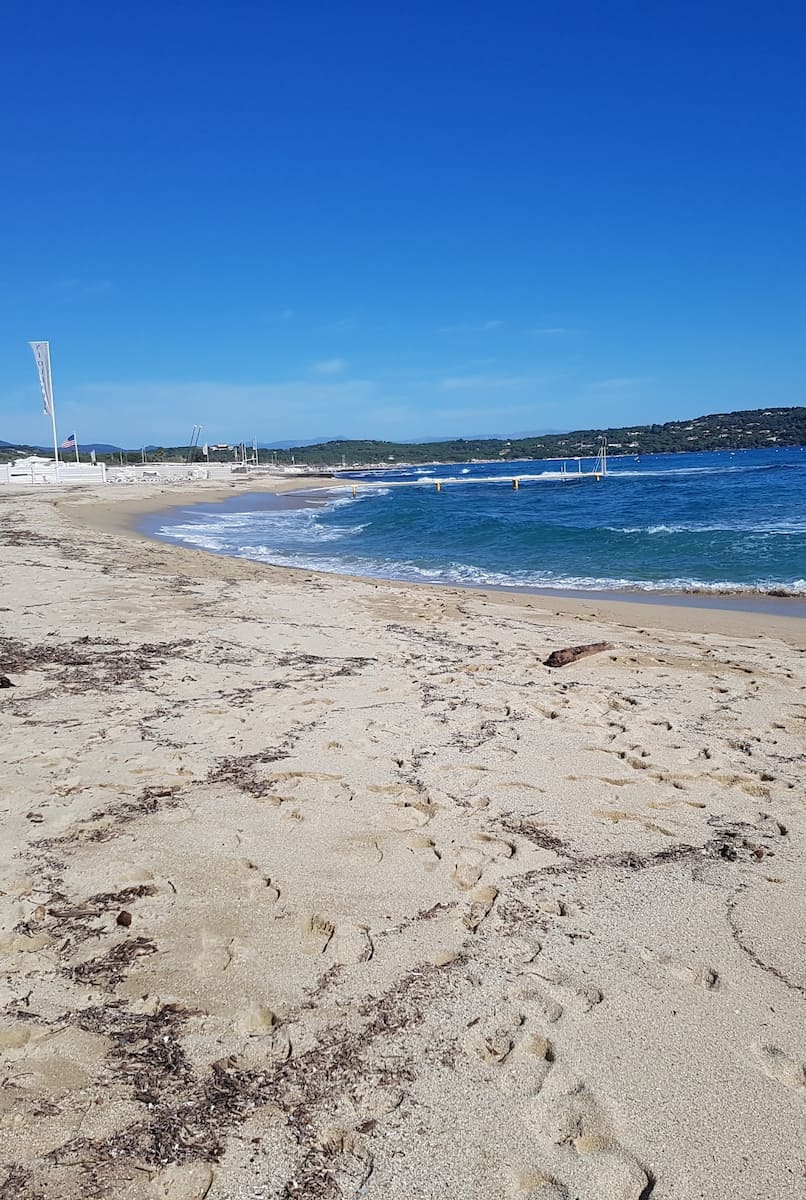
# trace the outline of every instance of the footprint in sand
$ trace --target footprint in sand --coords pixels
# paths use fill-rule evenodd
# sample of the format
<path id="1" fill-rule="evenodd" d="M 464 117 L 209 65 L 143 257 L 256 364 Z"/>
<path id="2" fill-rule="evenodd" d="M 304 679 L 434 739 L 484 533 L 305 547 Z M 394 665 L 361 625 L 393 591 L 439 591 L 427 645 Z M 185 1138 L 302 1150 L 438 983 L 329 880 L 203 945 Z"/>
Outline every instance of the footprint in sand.
<path id="1" fill-rule="evenodd" d="M 268 1007 L 261 1003 L 256 1003 L 241 1011 L 236 1018 L 234 1023 L 236 1032 L 250 1035 L 263 1033 L 274 1028 L 277 1024 L 276 1014 Z"/>
<path id="2" fill-rule="evenodd" d="M 482 847 L 488 859 L 497 861 L 512 858 L 515 853 L 515 844 L 496 835 L 484 832 L 476 832 L 471 835 L 471 840 Z"/>
<path id="3" fill-rule="evenodd" d="M 533 964 L 538 956 L 542 951 L 542 942 L 534 936 L 523 936 L 509 938 L 505 949 L 509 959 L 516 964 L 526 965 Z"/>
<path id="4" fill-rule="evenodd" d="M 325 954 L 338 964 L 347 965 L 369 961 L 374 954 L 374 946 L 367 927 L 359 924 L 347 922 L 335 923 L 323 914 L 315 914 L 304 922 L 302 930 L 302 949 L 304 953 L 315 955 Z"/>
<path id="5" fill-rule="evenodd" d="M 467 903 L 462 906 L 460 915 L 461 923 L 472 932 L 476 932 L 490 912 L 498 894 L 498 889 L 492 886 L 478 888 L 469 895 Z"/>
<path id="6" fill-rule="evenodd" d="M 652 1189 L 652 1179 L 646 1170 L 617 1140 L 609 1123 L 595 1100 L 583 1083 L 555 1069 L 549 1076 L 545 1086 L 526 1108 L 527 1123 L 539 1134 L 557 1146 L 571 1148 L 581 1156 L 597 1156 L 597 1197 L 601 1200 L 646 1200 Z"/>
<path id="7" fill-rule="evenodd" d="M 643 963 L 663 968 L 671 978 L 682 983 L 701 988 L 707 992 L 718 990 L 724 986 L 722 978 L 714 967 L 706 963 L 688 962 L 644 946 L 639 953 Z"/>
<path id="8" fill-rule="evenodd" d="M 384 852 L 377 840 L 371 837 L 364 837 L 351 840 L 345 849 L 350 858 L 361 865 L 370 866 L 380 865 L 384 858 Z"/>
<path id="9" fill-rule="evenodd" d="M 468 891 L 478 883 L 486 866 L 493 861 L 511 858 L 514 853 L 514 844 L 499 837 L 482 832 L 471 833 L 471 839 L 476 845 L 459 847 L 455 855 L 455 863 L 451 876 L 452 881 L 461 891 Z"/>
<path id="10" fill-rule="evenodd" d="M 109 1043 L 102 1036 L 77 1029 L 34 1030 L 29 1038 L 15 1037 L 11 1026 L 11 1035 L 5 1043 L 2 1054 L 4 1081 L 8 1088 L 5 1096 L 11 1096 L 16 1089 L 18 1097 L 42 1095 L 52 1100 L 67 1096 L 88 1087 L 93 1077 L 103 1067 Z"/>
<path id="11" fill-rule="evenodd" d="M 408 831 L 426 826 L 434 813 L 434 807 L 427 802 L 419 803 L 411 803 L 401 802 L 393 806 L 390 815 L 390 823 L 392 827 L 400 831 Z"/>
<path id="12" fill-rule="evenodd" d="M 285 1062 L 291 1054 L 291 1043 L 287 1031 L 282 1028 L 276 1015 L 267 1005 L 257 1003 L 241 1011 L 236 1018 L 234 1025 L 236 1032 L 247 1037 L 249 1042 L 246 1056 L 251 1062 L 257 1060 L 262 1061 Z"/>
<path id="13" fill-rule="evenodd" d="M 304 922 L 302 929 L 302 951 L 307 954 L 314 955 L 320 955 L 324 953 L 334 934 L 335 926 L 327 917 L 321 914 L 314 914 Z"/>
<path id="14" fill-rule="evenodd" d="M 514 1195 L 525 1200 L 571 1200 L 571 1194 L 566 1187 L 552 1176 L 539 1168 L 530 1167 L 517 1169 L 512 1175 L 512 1191 Z"/>
<path id="15" fill-rule="evenodd" d="M 765 1075 L 786 1087 L 798 1091 L 806 1091 L 806 1064 L 789 1058 L 784 1052 L 777 1047 L 767 1044 L 760 1044 L 753 1047 L 753 1054 L 759 1067 Z"/>
<path id="16" fill-rule="evenodd" d="M 455 856 L 455 864 L 451 874 L 452 881 L 459 890 L 468 891 L 474 887 L 480 880 L 484 866 L 488 860 L 481 850 L 471 847 L 460 847 Z"/>
<path id="17" fill-rule="evenodd" d="M 228 938 L 219 931 L 202 929 L 199 933 L 198 939 L 191 956 L 192 969 L 197 975 L 206 976 L 226 970 L 232 962 L 235 942 L 235 938 Z"/>
<path id="18" fill-rule="evenodd" d="M 347 965 L 369 961 L 372 957 L 374 952 L 374 946 L 367 927 L 362 925 L 346 923 L 336 925 L 335 931 L 328 947 L 328 954 L 332 956 L 337 963 Z"/>
<path id="19" fill-rule="evenodd" d="M 324 1130 L 317 1139 L 318 1148 L 328 1164 L 327 1174 L 331 1182 L 336 1185 L 338 1196 L 358 1196 L 362 1194 L 373 1170 L 373 1157 L 365 1145 L 361 1135 L 349 1130 L 336 1127 Z"/>
<path id="20" fill-rule="evenodd" d="M 360 1123 L 385 1116 L 396 1110 L 403 1103 L 404 1095 L 402 1090 L 389 1083 L 382 1084 L 374 1076 L 359 1078 L 350 1091 L 350 1100 Z"/>
<path id="21" fill-rule="evenodd" d="M 706 991 L 714 991 L 720 988 L 721 984 L 719 975 L 715 969 L 707 964 L 691 965 L 669 959 L 668 964 L 670 972 L 674 977 L 682 981 L 701 988 Z"/>
<path id="22" fill-rule="evenodd" d="M 525 1034 L 518 1040 L 508 1058 L 500 1080 L 500 1087 L 505 1094 L 526 1099 L 535 1096 L 543 1086 L 554 1061 L 554 1053 L 551 1041 L 541 1033 L 533 1032 Z"/>
<path id="23" fill-rule="evenodd" d="M 632 813 L 623 810 L 611 809 L 606 810 L 600 809 L 593 809 L 591 815 L 598 820 L 605 821 L 615 824 L 622 822 L 635 822 L 648 832 L 653 832 L 669 837 L 674 837 L 674 831 L 663 827 L 652 821 L 642 814 Z"/>
<path id="24" fill-rule="evenodd" d="M 441 852 L 437 849 L 433 840 L 423 835 L 412 837 L 409 843 L 409 847 L 412 852 L 420 861 L 424 869 L 430 872 L 436 869 L 442 857 Z"/>
<path id="25" fill-rule="evenodd" d="M 578 977 L 557 970 L 547 965 L 541 969 L 536 969 L 526 974 L 526 979 L 537 979 L 559 992 L 563 999 L 574 1004 L 577 1009 L 583 1012 L 588 1012 L 602 1002 L 604 997 L 601 989 Z M 550 1004 L 555 1004 L 545 994 L 538 992 L 544 1010 L 548 999 Z M 522 991 L 529 995 L 528 984 Z"/>
<path id="26" fill-rule="evenodd" d="M 486 1063 L 500 1064 L 505 1062 L 514 1049 L 521 1034 L 525 1019 L 521 1012 L 514 1010 L 497 1014 L 491 1020 L 476 1022 L 471 1026 L 464 1040 L 464 1047 L 467 1053 Z"/>
<path id="27" fill-rule="evenodd" d="M 252 897 L 262 899 L 271 904 L 276 903 L 280 895 L 280 890 L 272 881 L 256 864 L 247 858 L 234 861 L 232 872 L 236 878 L 238 891 Z"/>
<path id="28" fill-rule="evenodd" d="M 511 994 L 513 1000 L 517 1000 L 533 1010 L 534 1014 L 543 1021 L 552 1024 L 560 1020 L 564 1011 L 562 1004 L 553 999 L 546 991 L 531 983 L 524 983 L 515 987 Z"/>

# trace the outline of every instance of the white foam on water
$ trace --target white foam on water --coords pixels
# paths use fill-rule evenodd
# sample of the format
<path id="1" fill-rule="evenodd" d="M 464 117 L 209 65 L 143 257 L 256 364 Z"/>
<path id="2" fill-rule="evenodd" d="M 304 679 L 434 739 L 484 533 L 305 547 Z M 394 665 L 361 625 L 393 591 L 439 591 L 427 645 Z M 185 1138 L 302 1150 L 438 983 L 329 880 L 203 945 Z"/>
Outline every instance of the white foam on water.
<path id="1" fill-rule="evenodd" d="M 537 473 L 522 473 L 513 469 L 511 473 L 488 476 L 477 476 L 461 475 L 443 476 L 436 480 L 427 482 L 455 483 L 483 483 L 511 485 L 513 479 L 516 478 L 522 482 L 527 481 L 543 482 L 565 479 L 569 481 L 577 479 L 577 474 L 574 470 L 565 473 L 558 471 L 548 471 Z M 590 477 L 591 472 L 584 472 L 583 478 Z"/>
<path id="2" fill-rule="evenodd" d="M 252 543 L 242 544 L 244 532 L 248 531 L 265 546 L 271 542 L 273 533 L 279 546 L 288 540 L 316 543 L 339 541 L 358 535 L 366 528 L 366 523 L 346 524 L 323 524 L 320 519 L 324 513 L 335 509 L 343 502 L 336 500 L 330 504 L 318 507 L 277 511 L 260 510 L 242 514 L 223 513 L 211 515 L 209 521 L 195 521 L 162 526 L 157 532 L 161 536 L 185 543 L 226 552 L 249 553 Z"/>
<path id="3" fill-rule="evenodd" d="M 308 502 L 303 508 L 257 509 L 244 512 L 186 509 L 181 514 L 189 519 L 163 525 L 157 535 L 213 552 L 263 562 L 334 573 L 482 587 L 534 588 L 599 592 L 628 590 L 720 593 L 781 591 L 791 595 L 806 595 L 806 579 L 758 579 L 750 584 L 729 580 L 707 581 L 691 576 L 656 579 L 564 574 L 549 570 L 496 571 L 466 563 L 454 562 L 432 567 L 410 560 L 377 560 L 349 553 L 348 542 L 367 528 L 367 523 L 328 523 L 320 519 L 349 506 L 392 494 L 393 488 L 379 481 L 363 481 L 356 496 L 352 496 L 352 483 L 347 481 L 325 488 L 297 492 Z M 605 527 L 609 532 L 658 537 L 680 534 L 719 533 L 747 536 L 792 536 L 806 533 L 806 519 L 754 520 L 749 518 L 728 524 L 687 522 Z M 612 471 L 617 474 L 634 477 L 768 469 L 764 466 L 678 467 L 665 471 Z M 548 471 L 535 474 L 513 473 L 484 478 L 507 485 L 513 477 L 542 482 L 575 478 L 575 472 Z M 432 487 L 432 468 L 418 468 L 415 483 Z M 471 483 L 474 477 L 461 476 L 442 477 L 442 482 Z M 343 542 L 343 554 L 327 554 L 326 545 Z"/>
<path id="4" fill-rule="evenodd" d="M 477 587 L 537 588 L 561 591 L 608 592 L 612 591 L 689 592 L 720 594 L 781 592 L 793 596 L 806 596 L 806 578 L 787 580 L 760 579 L 751 585 L 729 580 L 707 581 L 692 577 L 670 577 L 657 580 L 611 576 L 564 575 L 547 571 L 525 571 L 499 572 L 468 564 L 454 562 L 442 567 L 428 567 L 406 560 L 377 561 L 358 555 L 336 556 L 286 549 L 266 543 L 239 545 L 223 540 L 218 532 L 200 525 L 166 527 L 159 531 L 161 535 L 206 549 L 269 564 L 330 573 Z M 362 526 L 323 530 L 313 524 L 310 539 L 312 544 L 341 540 L 344 535 L 359 532 Z M 276 514 L 285 521 L 289 513 Z"/>
<path id="5" fill-rule="evenodd" d="M 755 464 L 726 464 L 722 465 L 635 469 L 631 468 L 624 468 L 608 459 L 608 467 L 607 472 L 608 478 L 621 477 L 662 477 L 678 475 L 714 474 L 735 473 L 745 473 L 761 471 L 768 471 L 774 468 L 778 469 L 778 465 L 769 463 Z"/>
<path id="6" fill-rule="evenodd" d="M 806 533 L 806 521 L 789 521 L 758 523 L 752 523 L 739 520 L 730 524 L 719 524 L 694 522 L 690 523 L 661 524 L 642 526 L 604 526 L 608 532 L 645 535 L 722 532 L 732 534 L 736 533 L 766 536 L 790 536 Z"/>

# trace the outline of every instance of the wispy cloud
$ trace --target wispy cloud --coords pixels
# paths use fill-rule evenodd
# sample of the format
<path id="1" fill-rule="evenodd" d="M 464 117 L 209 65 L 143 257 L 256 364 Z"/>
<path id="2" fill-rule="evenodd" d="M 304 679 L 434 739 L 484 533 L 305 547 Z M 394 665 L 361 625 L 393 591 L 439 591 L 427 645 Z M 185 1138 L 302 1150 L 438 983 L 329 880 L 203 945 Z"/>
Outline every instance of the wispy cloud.
<path id="1" fill-rule="evenodd" d="M 162 380 L 87 382 L 59 387 L 59 409 L 63 429 L 77 429 L 82 440 L 112 441 L 125 446 L 148 444 L 176 445 L 186 441 L 193 423 L 202 424 L 207 441 L 235 441 L 255 435 L 266 441 L 328 436 L 409 438 L 508 431 L 538 424 L 544 428 L 567 428 L 565 401 L 557 396 L 557 372 L 548 375 L 458 374 L 412 381 L 319 374 L 258 384 L 221 380 Z M 0 394 L 4 438 L 28 444 L 47 444 L 49 425 L 41 413 L 41 399 L 34 379 L 26 386 Z M 601 405 L 601 396 L 590 392 L 592 409 Z"/>
<path id="2" fill-rule="evenodd" d="M 530 336 L 549 337 L 560 337 L 581 334 L 581 330 L 570 327 L 556 326 L 554 327 L 538 327 L 529 329 L 525 332 Z"/>
<path id="3" fill-rule="evenodd" d="M 490 319 L 483 321 L 442 326 L 437 328 L 436 332 L 440 334 L 473 334 L 493 331 L 502 328 L 505 324 L 504 320 L 494 319 Z"/>
<path id="4" fill-rule="evenodd" d="M 420 436 L 477 436 L 483 433 L 500 435 L 528 420 L 535 419 L 535 405 L 531 403 L 496 404 L 492 407 L 488 405 L 435 408 L 429 411 L 427 425 L 423 423 L 422 414 L 408 414 L 408 424 Z"/>
<path id="5" fill-rule="evenodd" d="M 589 386 L 590 390 L 595 391 L 616 391 L 630 389 L 650 382 L 650 377 L 614 377 L 592 382 Z"/>
<path id="6" fill-rule="evenodd" d="M 491 390 L 514 389 L 526 386 L 534 381 L 529 377 L 516 376 L 465 375 L 448 377 L 441 380 L 439 385 L 442 390 Z"/>
<path id="7" fill-rule="evenodd" d="M 309 369 L 315 374 L 329 376 L 343 374 L 347 368 L 347 363 L 344 359 L 338 358 L 334 358 L 314 363 Z"/>
<path id="8" fill-rule="evenodd" d="M 116 381 L 63 385 L 59 390 L 59 409 L 62 429 L 76 429 L 85 440 L 110 440 L 134 447 L 146 443 L 174 445 L 186 440 L 193 422 L 201 424 L 208 438 L 223 441 L 256 434 L 261 441 L 300 436 L 312 429 L 314 434 L 339 432 L 339 414 L 349 413 L 366 428 L 373 428 L 373 415 L 383 398 L 380 386 L 375 380 L 326 378 L 296 379 L 260 385 L 225 381 Z M 15 392 L 0 393 L 0 411 L 4 413 L 3 438 L 45 445 L 50 434 L 47 419 L 41 417 L 41 402 L 35 382 Z"/>

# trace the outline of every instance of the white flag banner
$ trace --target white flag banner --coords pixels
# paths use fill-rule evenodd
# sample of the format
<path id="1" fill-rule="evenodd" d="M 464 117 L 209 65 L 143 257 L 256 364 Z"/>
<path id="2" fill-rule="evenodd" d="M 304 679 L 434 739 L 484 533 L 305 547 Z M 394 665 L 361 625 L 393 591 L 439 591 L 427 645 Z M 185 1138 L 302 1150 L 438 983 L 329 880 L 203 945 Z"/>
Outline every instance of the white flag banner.
<path id="1" fill-rule="evenodd" d="M 53 416 L 53 395 L 49 346 L 49 342 L 45 341 L 29 343 L 34 355 L 38 371 L 43 401 L 45 415 Z"/>
<path id="2" fill-rule="evenodd" d="M 202 453 L 206 458 L 209 454 L 208 444 L 204 443 L 202 449 Z"/>

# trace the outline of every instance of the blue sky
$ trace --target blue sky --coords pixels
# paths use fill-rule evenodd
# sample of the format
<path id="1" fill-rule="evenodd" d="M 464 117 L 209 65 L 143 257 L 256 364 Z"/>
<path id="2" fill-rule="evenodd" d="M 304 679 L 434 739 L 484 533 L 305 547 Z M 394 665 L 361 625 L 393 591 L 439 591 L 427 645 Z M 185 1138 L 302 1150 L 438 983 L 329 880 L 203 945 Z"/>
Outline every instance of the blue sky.
<path id="1" fill-rule="evenodd" d="M 186 441 L 196 421 L 210 440 L 499 433 L 662 420 L 733 408 L 804 403 L 806 374 L 806 135 L 806 9 L 796 3 L 488 2 L 341 3 L 65 5 L 45 2 L 6 13 L 0 55 L 3 125 L 0 194 L 0 440 L 48 442 L 28 340 L 50 339 L 60 432 L 130 444 Z"/>

